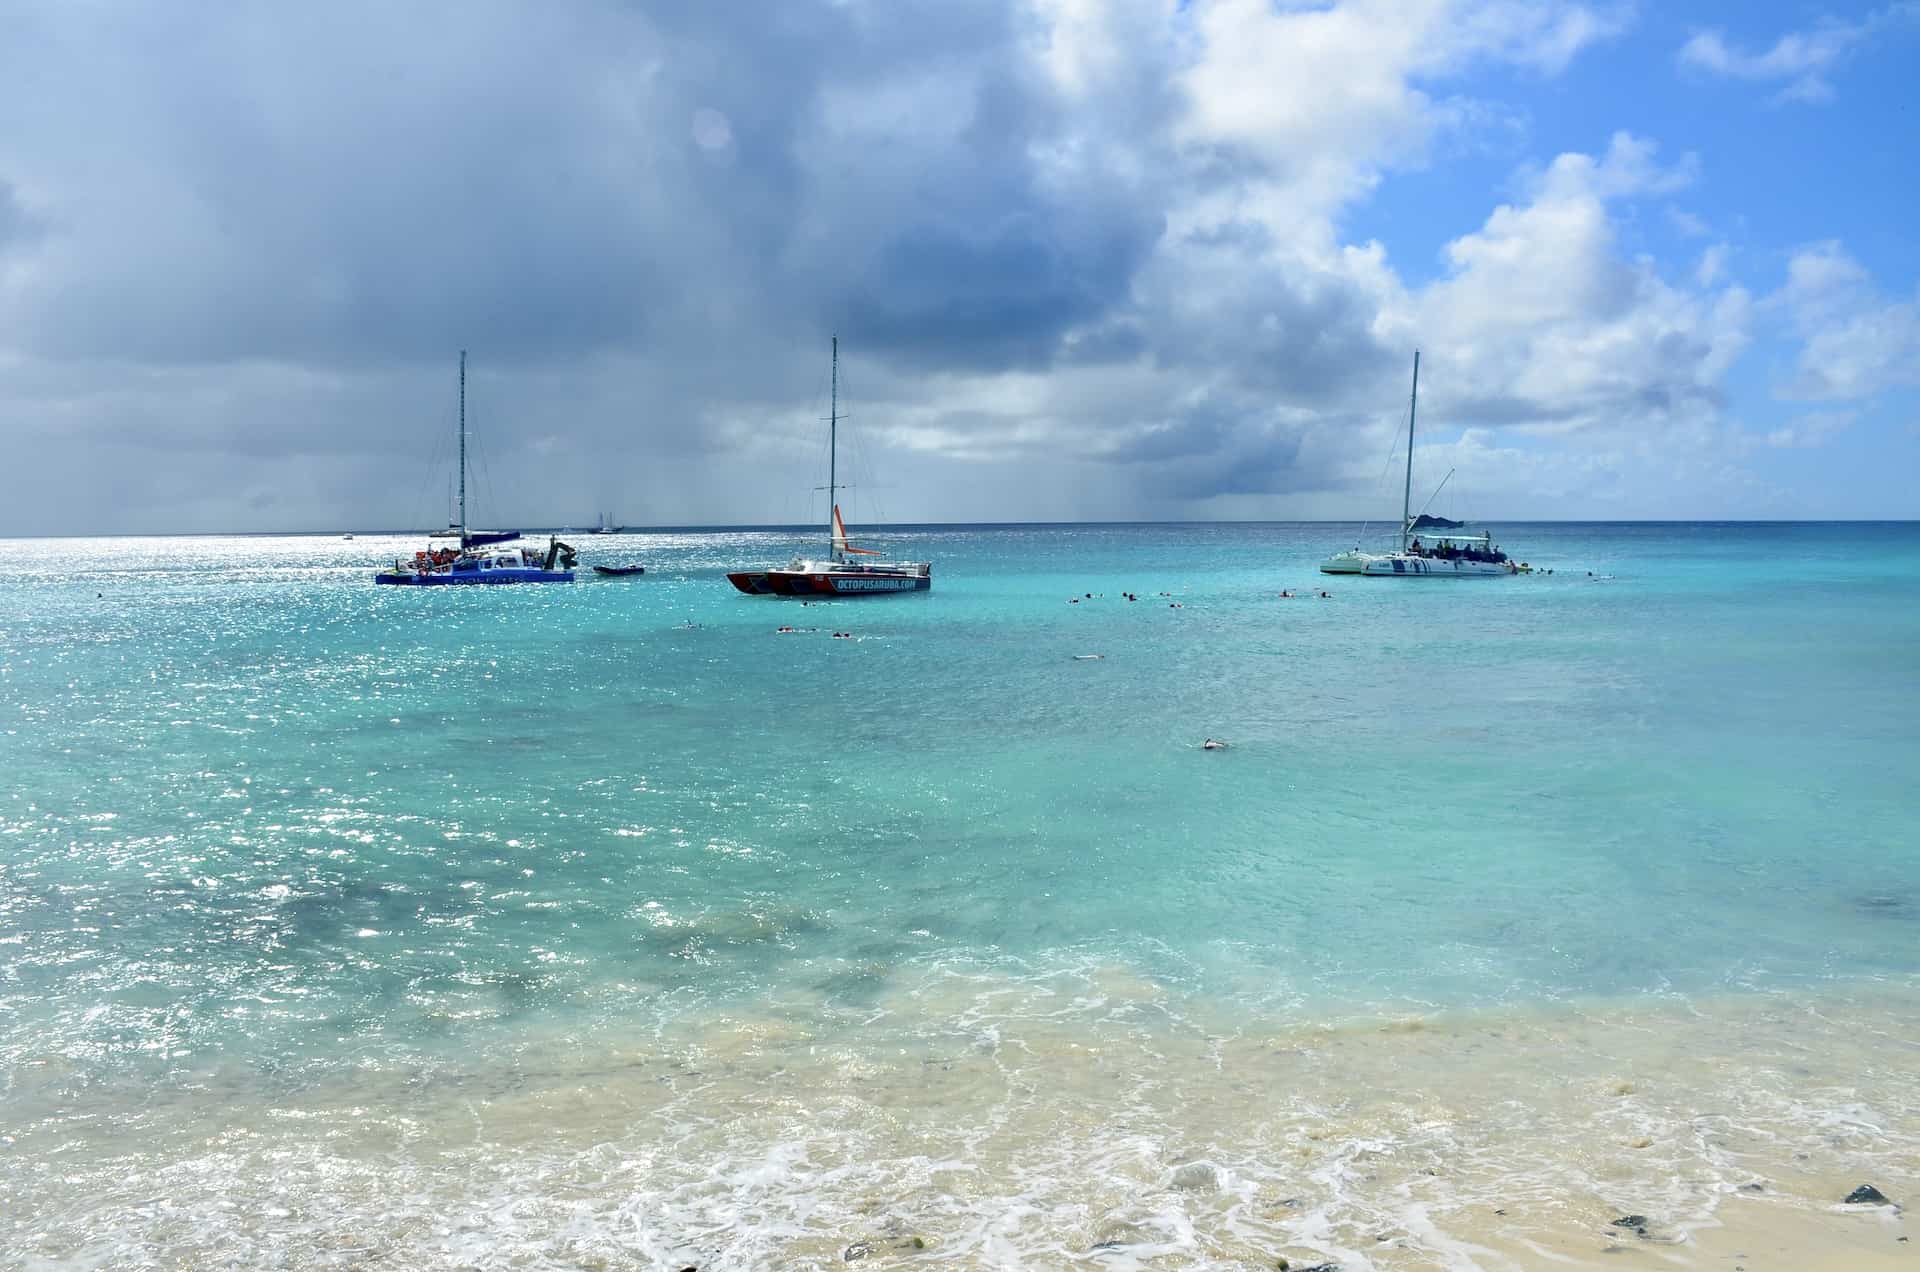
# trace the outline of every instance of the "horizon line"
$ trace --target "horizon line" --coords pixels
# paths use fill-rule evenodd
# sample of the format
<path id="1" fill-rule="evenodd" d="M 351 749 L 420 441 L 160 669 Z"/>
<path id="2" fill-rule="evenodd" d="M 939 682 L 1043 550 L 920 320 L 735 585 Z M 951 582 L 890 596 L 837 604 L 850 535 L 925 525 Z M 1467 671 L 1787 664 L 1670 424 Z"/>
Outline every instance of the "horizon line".
<path id="1" fill-rule="evenodd" d="M 863 524 L 862 534 L 888 531 L 1093 526 L 1244 526 L 1269 525 L 1334 526 L 1368 525 L 1374 518 L 1148 519 L 887 522 Z M 348 534 L 374 536 L 429 535 L 445 528 L 378 528 L 338 527 L 326 529 L 223 529 L 115 531 L 45 533 L 0 532 L 0 539 L 176 538 L 205 537 L 336 537 Z M 1605 526 L 1610 525 L 1895 525 L 1920 524 L 1920 517 L 1862 517 L 1802 518 L 1477 518 L 1471 524 L 1496 526 L 1525 525 Z M 693 523 L 620 526 L 615 533 L 784 532 L 818 534 L 820 526 L 810 523 Z M 597 527 L 535 526 L 515 531 L 523 537 L 568 534 L 590 538 L 598 533 Z M 1390 529 L 1392 521 L 1380 520 L 1379 524 Z"/>

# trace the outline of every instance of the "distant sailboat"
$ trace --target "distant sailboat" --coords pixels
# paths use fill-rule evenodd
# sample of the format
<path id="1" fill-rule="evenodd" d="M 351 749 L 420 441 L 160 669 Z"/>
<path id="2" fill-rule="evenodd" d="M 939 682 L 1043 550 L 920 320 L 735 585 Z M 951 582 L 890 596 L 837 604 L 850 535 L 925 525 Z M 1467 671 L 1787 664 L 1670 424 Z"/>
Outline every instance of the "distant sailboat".
<path id="1" fill-rule="evenodd" d="M 1329 558 L 1320 568 L 1325 573 L 1359 574 L 1368 577 L 1476 577 L 1518 573 L 1520 568 L 1492 543 L 1490 532 L 1466 533 L 1462 522 L 1411 513 L 1410 501 L 1420 354 L 1414 353 L 1413 386 L 1410 398 L 1406 469 L 1403 487 L 1403 515 L 1399 551 L 1381 554 L 1363 553 L 1356 548 Z"/>
<path id="2" fill-rule="evenodd" d="M 728 573 L 729 580 L 740 592 L 759 595 L 806 596 L 855 596 L 931 590 L 930 562 L 865 561 L 853 559 L 880 556 L 876 551 L 852 545 L 837 500 L 837 336 L 832 341 L 832 361 L 828 501 L 830 509 L 829 530 L 829 556 L 823 560 L 796 555 L 785 568 Z"/>
<path id="3" fill-rule="evenodd" d="M 544 554 L 525 546 L 494 547 L 502 538 L 519 538 L 518 532 L 491 535 L 469 531 L 466 524 L 466 451 L 465 386 L 466 354 L 463 350 L 460 356 L 458 435 L 459 492 L 457 519 L 449 534 L 457 540 L 458 547 L 432 547 L 415 553 L 411 561 L 402 558 L 374 575 L 375 584 L 413 586 L 488 585 L 574 581 L 575 550 L 553 537 Z"/>

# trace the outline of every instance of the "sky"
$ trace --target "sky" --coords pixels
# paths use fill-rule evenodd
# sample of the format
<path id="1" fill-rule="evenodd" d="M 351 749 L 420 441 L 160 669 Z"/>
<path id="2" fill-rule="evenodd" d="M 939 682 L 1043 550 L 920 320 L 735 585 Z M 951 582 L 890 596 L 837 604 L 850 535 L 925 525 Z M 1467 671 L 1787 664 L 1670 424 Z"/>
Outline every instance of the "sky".
<path id="1" fill-rule="evenodd" d="M 460 352 L 466 349 L 475 524 L 788 524 L 824 518 L 830 338 L 839 337 L 842 499 L 850 522 L 1392 518 L 1398 510 L 1413 353 L 1421 355 L 1414 503 L 1473 519 L 1920 517 L 1920 133 L 1910 69 L 1920 63 L 1920 3 L 1676 5 L 1589 0 L 784 0 L 778 5 L 487 1 L 213 6 L 159 0 L 0 0 L 0 447 L 0 535 L 421 528 L 446 521 Z"/>

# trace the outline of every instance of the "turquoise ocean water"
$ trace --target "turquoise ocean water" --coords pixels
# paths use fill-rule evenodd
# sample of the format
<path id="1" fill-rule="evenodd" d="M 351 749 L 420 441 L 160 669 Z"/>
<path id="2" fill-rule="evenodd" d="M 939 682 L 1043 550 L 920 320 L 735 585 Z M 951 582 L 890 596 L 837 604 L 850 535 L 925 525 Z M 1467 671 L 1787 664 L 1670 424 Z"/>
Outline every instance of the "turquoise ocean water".
<path id="1" fill-rule="evenodd" d="M 1364 1149 L 1454 1191 L 1416 1199 L 1429 1219 L 1559 1170 L 1555 1193 L 1604 1207 L 1656 1194 L 1682 1228 L 1769 1161 L 1817 1141 L 1821 1168 L 1920 1172 L 1920 1098 L 1868 1082 L 1917 1063 L 1903 1003 L 1920 982 L 1920 525 L 1501 525 L 1498 540 L 1554 574 L 1452 582 L 1320 577 L 1313 567 L 1356 527 L 1270 524 L 928 528 L 893 532 L 888 550 L 936 563 L 932 594 L 808 605 L 733 593 L 724 570 L 783 560 L 803 539 L 783 530 L 580 537 L 584 563 L 646 563 L 645 578 L 505 589 L 375 589 L 370 573 L 413 537 L 17 540 L 0 555 L 0 1115 L 0 1248 L 10 1265 L 809 1266 L 865 1241 L 878 1259 L 957 1258 L 992 1266 L 1185 1258 L 1206 1266 L 1284 1247 L 1362 1267 L 1488 1266 L 1405 1220 L 1409 1194 L 1351 1166 Z M 1555 1147 L 1573 1127 L 1620 1149 L 1576 1169 Z M 1716 1146 L 1690 1127 L 1709 1105 L 1736 1128 Z M 1625 1105 L 1586 1108 L 1593 1086 L 1619 1075 Z M 1358 1235 L 1399 1222 L 1406 1239 L 1383 1254 Z"/>

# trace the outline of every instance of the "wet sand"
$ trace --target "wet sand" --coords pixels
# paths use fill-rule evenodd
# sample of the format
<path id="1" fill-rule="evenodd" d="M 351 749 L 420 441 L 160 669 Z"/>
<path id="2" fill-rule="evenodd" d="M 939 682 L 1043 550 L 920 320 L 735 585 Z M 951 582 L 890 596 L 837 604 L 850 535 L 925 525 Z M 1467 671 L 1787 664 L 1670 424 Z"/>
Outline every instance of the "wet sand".
<path id="1" fill-rule="evenodd" d="M 526 1037 L 508 1053 L 399 1064 L 370 1059 L 361 1072 L 278 1084 L 245 1072 L 180 1076 L 144 1097 L 29 1067 L 14 1089 L 31 1116 L 12 1138 L 5 1210 L 30 1217 L 9 1238 L 13 1254 L 56 1262 L 283 1262 L 289 1266 L 837 1267 L 851 1249 L 874 1266 L 1240 1268 L 1334 1264 L 1343 1269 L 1703 1268 L 1823 1270 L 1920 1267 L 1904 1213 L 1838 1203 L 1856 1184 L 1874 1183 L 1896 1202 L 1920 1198 L 1920 1097 L 1909 995 L 1879 988 L 1813 996 L 1758 996 L 1356 1021 L 1334 1027 L 1207 1014 L 1160 987 L 1109 968 L 1017 984 L 935 973 L 856 1012 L 798 999 L 651 1038 Z"/>

